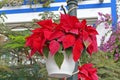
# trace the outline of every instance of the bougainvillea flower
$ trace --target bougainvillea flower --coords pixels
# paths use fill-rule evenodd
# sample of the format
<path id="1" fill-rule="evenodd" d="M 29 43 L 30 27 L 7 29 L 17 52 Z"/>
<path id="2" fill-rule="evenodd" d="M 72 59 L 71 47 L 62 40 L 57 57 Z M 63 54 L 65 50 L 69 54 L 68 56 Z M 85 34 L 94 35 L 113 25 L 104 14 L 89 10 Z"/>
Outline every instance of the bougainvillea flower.
<path id="1" fill-rule="evenodd" d="M 97 69 L 95 68 L 93 68 L 93 64 L 92 63 L 89 63 L 85 64 L 81 66 L 78 67 L 79 72 L 78 75 L 78 80 L 98 80 L 97 71 Z"/>
<path id="2" fill-rule="evenodd" d="M 26 40 L 27 41 L 26 44 L 28 46 L 31 48 L 31 52 L 32 56 L 37 50 L 41 54 L 43 55 L 43 51 L 44 45 L 48 46 L 50 53 L 50 54 L 54 56 L 59 50 L 61 44 L 62 47 L 62 50 L 67 50 L 65 49 L 71 48 L 72 50 L 73 57 L 74 61 L 79 61 L 77 60 L 81 57 L 81 53 L 82 55 L 84 48 L 91 56 L 93 52 L 97 51 L 97 46 L 96 35 L 98 34 L 95 28 L 87 24 L 86 20 L 79 21 L 79 19 L 75 16 L 71 16 L 67 14 L 61 14 L 60 21 L 60 23 L 58 24 L 55 23 L 50 19 L 37 22 L 41 27 L 36 29 L 32 31 L 33 34 L 29 36 Z"/>

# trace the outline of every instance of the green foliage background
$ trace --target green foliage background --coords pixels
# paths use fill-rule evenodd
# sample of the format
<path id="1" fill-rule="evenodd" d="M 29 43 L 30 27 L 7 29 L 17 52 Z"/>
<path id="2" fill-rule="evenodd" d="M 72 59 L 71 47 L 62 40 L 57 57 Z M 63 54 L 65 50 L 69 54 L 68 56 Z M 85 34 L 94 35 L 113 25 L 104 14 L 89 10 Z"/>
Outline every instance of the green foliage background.
<path id="1" fill-rule="evenodd" d="M 120 75 L 119 77 L 120 73 L 120 61 L 116 62 L 115 61 L 111 53 L 107 53 L 100 51 L 98 53 L 93 55 L 91 59 L 92 63 L 94 64 L 97 69 L 98 67 L 98 70 L 99 80 L 120 80 Z M 109 54 L 109 58 L 108 56 Z"/>
<path id="2" fill-rule="evenodd" d="M 25 37 L 30 34 L 31 34 L 29 30 L 16 32 L 11 31 L 10 29 L 3 24 L 1 22 L 0 27 L 0 34 L 7 36 L 8 40 L 6 41 L 2 44 L 0 44 L 0 80 L 57 80 L 59 79 L 51 78 L 47 76 L 48 74 L 45 67 L 45 64 L 40 62 L 39 59 L 43 59 L 41 57 L 36 54 L 35 56 L 30 59 L 28 59 L 26 58 L 29 53 L 29 48 L 28 48 L 24 46 L 25 42 Z M 99 50 L 99 52 L 95 53 L 92 57 L 88 55 L 85 53 L 82 57 L 80 61 L 80 65 L 84 63 L 91 62 L 95 65 L 94 67 L 98 68 L 98 72 L 99 80 L 120 80 L 120 62 L 115 62 L 113 57 L 111 53 L 106 53 Z M 46 18 L 47 15 L 45 13 L 43 16 L 43 19 Z M 26 62 L 30 62 L 28 64 L 24 63 Z M 4 22 L 4 19 L 3 20 Z M 36 28 L 36 25 L 35 26 Z"/>

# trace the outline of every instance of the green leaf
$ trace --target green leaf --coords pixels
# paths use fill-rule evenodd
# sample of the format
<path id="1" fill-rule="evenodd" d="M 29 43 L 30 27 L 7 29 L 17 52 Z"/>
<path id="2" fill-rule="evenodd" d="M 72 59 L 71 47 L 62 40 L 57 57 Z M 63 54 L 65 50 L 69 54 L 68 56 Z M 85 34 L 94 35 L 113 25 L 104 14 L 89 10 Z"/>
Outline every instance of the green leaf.
<path id="1" fill-rule="evenodd" d="M 62 51 L 62 45 L 60 43 L 60 49 L 59 47 L 58 53 L 61 53 Z"/>
<path id="2" fill-rule="evenodd" d="M 47 47 L 44 47 L 43 50 L 45 57 L 48 58 L 49 50 Z"/>
<path id="3" fill-rule="evenodd" d="M 68 56 L 68 59 L 69 57 L 72 53 L 72 48 L 70 47 L 71 48 L 67 48 L 65 51 Z"/>
<path id="4" fill-rule="evenodd" d="M 63 64 L 64 57 L 63 53 L 59 53 L 57 52 L 54 56 L 55 61 L 58 67 L 61 68 L 62 62 Z"/>

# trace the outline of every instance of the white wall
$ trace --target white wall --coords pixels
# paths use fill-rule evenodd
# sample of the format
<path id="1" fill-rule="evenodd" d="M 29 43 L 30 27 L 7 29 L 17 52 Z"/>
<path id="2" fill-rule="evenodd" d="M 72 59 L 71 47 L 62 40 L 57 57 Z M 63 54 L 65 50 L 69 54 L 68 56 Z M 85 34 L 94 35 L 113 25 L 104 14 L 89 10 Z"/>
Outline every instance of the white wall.
<path id="1" fill-rule="evenodd" d="M 19 13 L 15 14 L 17 13 L 13 14 L 7 14 L 5 15 L 9 18 L 7 20 L 6 18 L 6 23 L 10 23 L 21 22 L 28 22 L 35 18 L 38 18 L 38 14 L 41 12 L 34 12 L 30 13 Z M 98 12 L 107 13 L 111 13 L 111 9 L 108 7 L 106 8 L 100 8 L 86 9 L 77 9 L 78 18 L 82 18 L 93 17 L 98 17 L 98 13 L 97 15 Z M 24 6 L 26 5 L 23 6 L 13 7 L 4 7 L 1 9 L 0 10 L 9 10 L 22 9 L 26 9 L 31 7 L 29 5 Z M 98 4 L 99 2 L 99 0 L 90 0 L 86 1 L 83 1 L 79 2 L 79 5 L 88 4 Z M 68 4 L 65 2 L 60 2 L 58 3 L 51 3 L 50 7 L 51 6 L 52 7 L 64 5 L 65 6 Z M 34 7 L 34 9 L 39 7 L 43 7 L 40 5 L 34 5 L 36 6 L 32 6 L 33 9 Z M 110 0 L 104 0 L 104 3 L 110 3 Z M 58 9 L 57 11 L 53 11 L 56 13 L 59 13 Z"/>
<path id="2" fill-rule="evenodd" d="M 7 14 L 5 15 L 9 18 L 7 20 L 6 18 L 6 23 L 11 23 L 26 22 L 30 22 L 33 20 L 31 19 L 38 18 L 39 18 L 38 15 L 40 12 L 34 12 L 30 13 L 25 13 L 11 14 Z M 105 7 L 107 8 L 97 8 L 83 9 L 77 9 L 77 17 L 80 18 L 85 18 L 98 17 L 98 12 L 107 13 L 111 14 L 111 8 L 109 7 Z M 21 9 L 25 9 L 30 8 L 30 6 L 28 5 L 24 6 L 26 5 L 22 6 L 16 7 L 4 7 L 1 9 L 0 10 L 10 10 Z M 99 4 L 99 0 L 89 0 L 87 1 L 79 2 L 79 5 L 90 4 Z M 105 31 L 106 30 L 101 27 L 97 29 L 100 35 L 96 37 L 98 37 L 97 41 L 98 39 L 98 45 L 100 45 L 100 40 L 102 36 L 103 35 L 106 33 L 101 33 Z M 51 3 L 50 7 L 51 6 L 52 7 L 64 5 L 65 6 L 68 4 L 65 2 L 61 2 L 59 3 Z M 43 7 L 40 5 L 34 5 L 36 6 L 32 6 L 32 8 L 36 9 L 35 8 Z M 109 3 L 112 1 L 110 0 L 104 0 L 104 3 Z M 56 10 L 57 11 L 53 11 L 54 13 L 59 14 L 60 11 Z"/>

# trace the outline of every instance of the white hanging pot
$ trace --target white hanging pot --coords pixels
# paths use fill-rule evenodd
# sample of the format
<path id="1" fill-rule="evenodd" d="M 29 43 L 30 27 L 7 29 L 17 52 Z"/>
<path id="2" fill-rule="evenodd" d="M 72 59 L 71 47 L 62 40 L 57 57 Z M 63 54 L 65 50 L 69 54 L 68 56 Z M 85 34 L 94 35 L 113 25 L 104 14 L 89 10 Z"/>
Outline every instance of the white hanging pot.
<path id="1" fill-rule="evenodd" d="M 49 76 L 52 77 L 60 78 L 69 77 L 71 76 L 73 72 L 75 67 L 75 63 L 73 59 L 73 57 L 71 54 L 68 59 L 68 56 L 65 52 L 65 51 L 62 52 L 64 56 L 63 64 L 62 62 L 61 68 L 58 67 L 54 59 L 54 56 L 52 56 L 49 54 L 47 59 L 46 62 L 46 66 L 48 73 Z"/>

